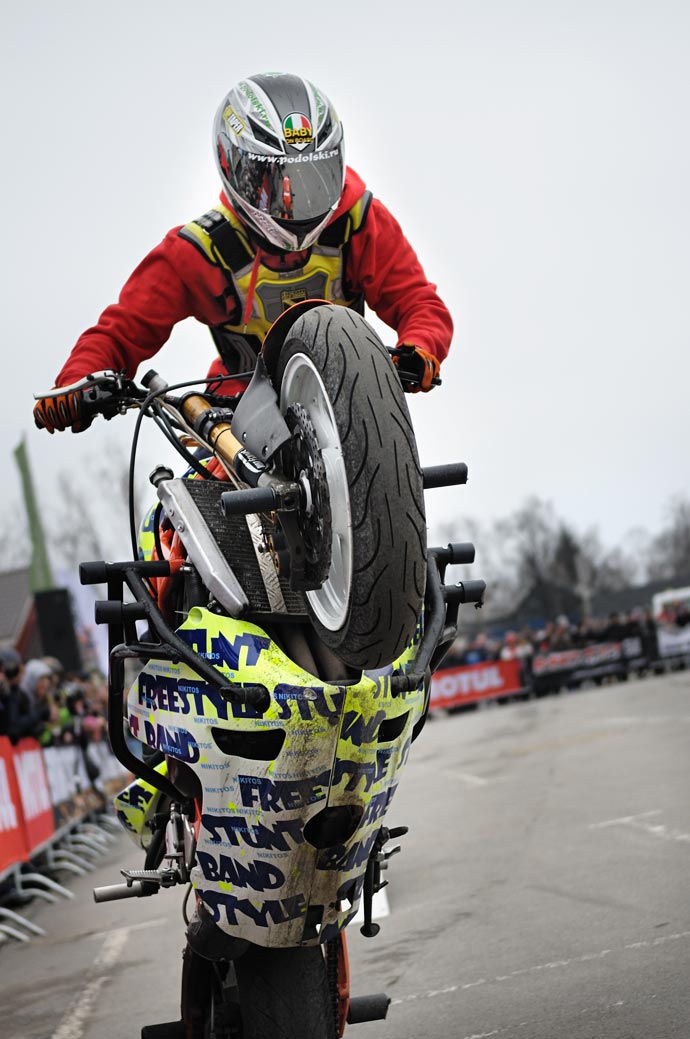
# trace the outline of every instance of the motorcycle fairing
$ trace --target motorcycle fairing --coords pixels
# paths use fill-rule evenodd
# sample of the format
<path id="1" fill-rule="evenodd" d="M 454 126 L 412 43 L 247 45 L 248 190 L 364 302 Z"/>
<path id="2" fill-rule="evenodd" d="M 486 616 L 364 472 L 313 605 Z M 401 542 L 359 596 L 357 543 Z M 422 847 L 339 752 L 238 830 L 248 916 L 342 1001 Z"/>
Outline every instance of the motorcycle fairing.
<path id="1" fill-rule="evenodd" d="M 370 849 L 395 790 L 408 753 L 413 728 L 424 708 L 424 688 L 393 697 L 390 687 L 390 674 L 407 670 L 420 634 L 393 667 L 363 675 L 355 686 L 324 683 L 298 666 L 256 625 L 194 607 L 177 633 L 225 674 L 230 683 L 263 684 L 271 694 L 271 705 L 262 717 L 250 707 L 231 703 L 183 664 L 150 660 L 137 676 L 128 694 L 127 717 L 133 736 L 188 765 L 196 774 L 202 789 L 202 813 L 192 882 L 209 912 L 224 931 L 258 945 L 280 947 L 315 944 L 332 938 L 356 913 Z M 320 814 L 340 807 L 351 824 L 344 833 L 328 835 L 328 819 L 341 820 L 337 813 Z"/>
<path id="2" fill-rule="evenodd" d="M 161 796 L 160 791 L 140 778 L 137 778 L 113 798 L 113 802 L 119 822 L 137 845 L 147 851 L 153 835 L 153 831 L 149 825 L 157 809 Z M 156 771 L 167 776 L 167 762 L 163 761 L 156 767 Z"/>

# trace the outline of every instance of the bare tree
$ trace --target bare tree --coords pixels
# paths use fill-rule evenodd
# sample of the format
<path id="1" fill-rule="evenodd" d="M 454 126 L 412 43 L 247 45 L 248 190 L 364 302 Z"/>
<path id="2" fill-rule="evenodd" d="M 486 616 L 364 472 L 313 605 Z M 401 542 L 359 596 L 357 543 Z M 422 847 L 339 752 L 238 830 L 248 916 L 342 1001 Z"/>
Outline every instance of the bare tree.
<path id="1" fill-rule="evenodd" d="M 621 547 L 609 551 L 602 545 L 598 532 L 593 528 L 581 534 L 557 516 L 553 504 L 532 496 L 510 515 L 489 525 L 465 524 L 466 529 L 474 527 L 473 538 L 477 546 L 478 570 L 488 583 L 487 603 L 492 614 L 508 614 L 528 598 L 540 603 L 540 609 L 552 615 L 576 608 L 587 614 L 594 594 L 628 586 L 634 579 L 636 565 Z"/>
<path id="2" fill-rule="evenodd" d="M 666 510 L 667 524 L 658 535 L 654 537 L 649 548 L 648 561 L 648 573 L 650 579 L 660 579 L 672 581 L 680 577 L 686 577 L 690 568 L 690 500 L 681 496 L 675 496 L 668 504 Z"/>
<path id="3" fill-rule="evenodd" d="M 48 533 L 50 544 L 57 563 L 72 570 L 82 561 L 89 559 L 113 559 L 130 557 L 132 550 L 129 535 L 129 469 L 128 458 L 122 449 L 114 446 L 107 451 L 91 457 L 79 471 L 72 470 L 60 472 L 58 476 L 59 495 L 54 520 Z M 135 483 L 135 516 L 139 521 L 143 514 L 140 483 Z"/>
<path id="4" fill-rule="evenodd" d="M 75 569 L 79 562 L 89 559 L 104 558 L 106 554 L 104 546 L 104 530 L 96 519 L 93 498 L 93 491 L 83 486 L 73 472 L 62 471 L 58 477 L 58 503 L 55 510 L 55 519 L 50 528 L 49 537 L 52 553 L 60 566 L 70 570 Z"/>

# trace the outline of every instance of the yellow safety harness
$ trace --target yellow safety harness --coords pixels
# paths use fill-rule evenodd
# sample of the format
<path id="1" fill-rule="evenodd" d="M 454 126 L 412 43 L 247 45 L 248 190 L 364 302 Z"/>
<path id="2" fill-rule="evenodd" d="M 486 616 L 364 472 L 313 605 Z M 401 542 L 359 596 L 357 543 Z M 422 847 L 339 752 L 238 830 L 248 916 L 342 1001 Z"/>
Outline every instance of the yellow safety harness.
<path id="1" fill-rule="evenodd" d="M 308 252 L 304 264 L 294 270 L 273 270 L 259 263 L 244 227 L 232 210 L 221 204 L 179 230 L 179 235 L 197 248 L 210 264 L 222 268 L 227 278 L 226 298 L 232 301 L 229 309 L 237 316 L 234 320 L 211 328 L 211 333 L 224 364 L 230 374 L 253 369 L 256 355 L 268 329 L 277 317 L 292 304 L 307 299 L 323 299 L 336 304 L 362 309 L 364 299 L 349 292 L 345 277 L 345 261 L 350 240 L 363 226 L 372 195 L 366 190 L 352 208 L 328 225 Z M 249 300 L 249 313 L 245 314 Z"/>

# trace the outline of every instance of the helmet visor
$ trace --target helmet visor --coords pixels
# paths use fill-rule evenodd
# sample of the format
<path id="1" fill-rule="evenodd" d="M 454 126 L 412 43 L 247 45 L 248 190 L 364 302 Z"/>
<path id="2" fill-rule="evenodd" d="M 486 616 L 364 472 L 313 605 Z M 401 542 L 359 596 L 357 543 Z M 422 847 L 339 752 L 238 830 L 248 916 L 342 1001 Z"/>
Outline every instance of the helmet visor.
<path id="1" fill-rule="evenodd" d="M 252 208 L 278 221 L 288 221 L 306 225 L 320 222 L 337 204 L 341 196 L 344 177 L 344 160 L 341 147 L 322 151 L 301 152 L 294 155 L 268 155 L 237 149 L 234 156 L 234 183 L 243 200 Z"/>

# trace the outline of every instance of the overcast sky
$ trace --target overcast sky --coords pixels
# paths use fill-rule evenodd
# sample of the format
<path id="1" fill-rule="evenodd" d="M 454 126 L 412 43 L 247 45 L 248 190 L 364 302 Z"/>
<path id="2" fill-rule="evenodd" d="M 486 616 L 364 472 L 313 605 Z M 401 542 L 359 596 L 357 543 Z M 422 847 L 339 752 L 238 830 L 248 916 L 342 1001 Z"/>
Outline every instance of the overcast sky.
<path id="1" fill-rule="evenodd" d="M 0 462 L 5 501 L 20 500 L 12 450 L 25 431 L 48 517 L 55 470 L 77 465 L 131 431 L 130 421 L 99 423 L 84 435 L 46 435 L 32 428 L 32 392 L 48 389 L 77 337 L 116 296 L 127 275 L 170 228 L 204 213 L 217 200 L 218 186 L 210 139 L 213 116 L 224 93 L 242 76 L 266 70 L 295 71 L 313 80 L 330 96 L 344 123 L 348 161 L 395 213 L 452 313 L 457 330 L 440 389 L 411 401 L 423 464 L 464 459 L 471 468 L 468 488 L 428 498 L 431 524 L 450 518 L 467 514 L 483 522 L 508 514 L 532 492 L 547 500 L 579 530 L 596 524 L 610 546 L 636 525 L 658 530 L 671 495 L 689 492 L 690 372 L 688 293 L 690 269 L 690 6 L 686 0 L 637 3 L 633 0 L 475 0 L 305 5 L 265 0 L 261 5 L 195 0 L 122 0 L 118 3 L 26 1 L 4 10 L 1 51 L 3 231 L 2 268 L 5 375 Z M 204 373 L 213 351 L 206 329 L 185 321 L 154 363 L 170 381 Z"/>

